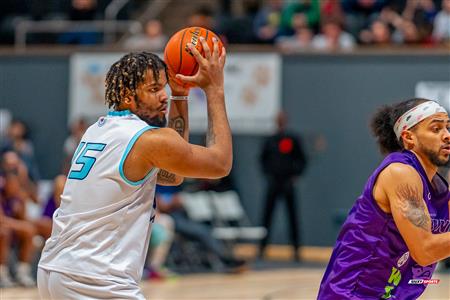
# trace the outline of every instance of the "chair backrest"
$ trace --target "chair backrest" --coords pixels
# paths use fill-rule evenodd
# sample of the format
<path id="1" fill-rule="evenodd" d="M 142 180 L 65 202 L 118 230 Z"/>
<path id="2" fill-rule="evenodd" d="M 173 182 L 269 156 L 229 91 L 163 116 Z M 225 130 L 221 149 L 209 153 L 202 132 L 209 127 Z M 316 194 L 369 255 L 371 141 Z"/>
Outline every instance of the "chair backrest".
<path id="1" fill-rule="evenodd" d="M 213 217 L 213 211 L 210 202 L 210 196 L 207 192 L 201 191 L 197 192 L 190 193 L 186 192 L 179 193 L 182 200 L 184 208 L 189 218 L 195 221 L 212 221 Z"/>
<path id="2" fill-rule="evenodd" d="M 214 209 L 215 215 L 219 220 L 226 221 L 239 221 L 245 218 L 245 212 L 242 206 L 240 201 L 239 196 L 235 191 L 227 191 L 225 192 L 210 192 L 212 197 L 211 198 L 212 202 L 211 202 Z"/>

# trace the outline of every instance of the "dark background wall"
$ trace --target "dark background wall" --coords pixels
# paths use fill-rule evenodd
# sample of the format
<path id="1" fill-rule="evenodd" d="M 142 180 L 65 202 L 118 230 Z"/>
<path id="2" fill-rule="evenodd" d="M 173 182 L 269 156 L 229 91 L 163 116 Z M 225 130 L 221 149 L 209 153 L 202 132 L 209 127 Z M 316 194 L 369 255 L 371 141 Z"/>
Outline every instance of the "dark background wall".
<path id="1" fill-rule="evenodd" d="M 64 140 L 68 133 L 67 124 L 68 105 L 69 63 L 68 57 L 24 56 L 0 56 L 0 108 L 7 108 L 11 112 L 13 117 L 23 120 L 31 129 L 31 138 L 35 145 L 35 150 L 40 171 L 43 178 L 51 178 L 60 172 L 63 155 L 62 148 Z"/>
<path id="2" fill-rule="evenodd" d="M 307 55 L 283 56 L 282 87 L 282 104 L 290 119 L 290 128 L 300 133 L 309 158 L 309 165 L 304 176 L 297 182 L 302 242 L 308 245 L 328 246 L 333 245 L 341 221 L 361 191 L 366 180 L 381 158 L 368 127 L 370 117 L 379 105 L 414 97 L 416 83 L 420 81 L 450 81 L 450 55 L 346 55 Z M 32 129 L 32 135 L 41 172 L 44 178 L 51 178 L 59 172 L 62 155 L 62 145 L 67 133 L 67 120 L 69 69 L 68 57 L 32 56 L 0 56 L 0 108 L 7 108 L 17 117 L 26 121 Z M 265 184 L 258 161 L 259 153 L 264 136 L 236 135 L 234 139 L 234 162 L 233 175 L 244 205 L 252 222 L 258 224 L 262 213 Z M 285 208 L 280 204 L 276 209 L 272 242 L 286 244 L 288 233 Z M 194 136 L 193 140 L 200 143 L 201 137 Z"/>

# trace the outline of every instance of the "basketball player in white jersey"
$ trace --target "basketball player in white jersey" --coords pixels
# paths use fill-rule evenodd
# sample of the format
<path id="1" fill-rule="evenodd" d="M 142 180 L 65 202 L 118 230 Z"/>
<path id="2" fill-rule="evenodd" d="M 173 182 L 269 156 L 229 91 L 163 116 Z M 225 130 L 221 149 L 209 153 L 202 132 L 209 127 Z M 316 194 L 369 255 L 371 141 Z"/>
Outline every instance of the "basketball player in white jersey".
<path id="1" fill-rule="evenodd" d="M 225 48 L 219 56 L 218 43 L 215 39 L 212 51 L 202 39 L 205 57 L 189 44 L 190 49 L 199 64 L 198 74 L 188 77 L 177 73 L 176 78 L 204 89 L 207 99 L 208 127 L 206 148 L 188 143 L 187 101 L 188 90 L 168 79 L 166 65 L 157 56 L 146 52 L 126 55 L 111 67 L 106 78 L 106 101 L 114 110 L 94 124 L 86 131 L 74 155 L 66 184 L 62 195 L 60 208 L 54 213 L 52 234 L 44 247 L 38 270 L 38 286 L 41 297 L 45 299 L 145 299 L 138 286 L 146 254 L 154 211 L 154 192 L 156 184 L 174 185 L 181 183 L 184 177 L 219 178 L 228 174 L 232 164 L 232 149 L 231 136 L 224 103 L 224 80 Z M 169 114 L 169 128 L 162 128 L 166 122 L 165 117 L 169 99 L 164 88 L 169 81 L 173 100 Z"/>

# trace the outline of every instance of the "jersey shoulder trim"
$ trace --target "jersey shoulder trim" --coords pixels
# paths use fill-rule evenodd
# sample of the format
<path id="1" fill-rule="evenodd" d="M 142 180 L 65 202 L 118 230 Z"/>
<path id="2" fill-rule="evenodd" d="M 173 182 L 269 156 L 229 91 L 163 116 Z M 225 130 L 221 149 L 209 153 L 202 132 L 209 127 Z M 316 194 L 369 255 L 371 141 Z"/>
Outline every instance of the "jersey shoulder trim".
<path id="1" fill-rule="evenodd" d="M 157 171 L 157 168 L 153 168 L 148 172 L 144 178 L 138 181 L 134 181 L 130 180 L 125 176 L 123 168 L 124 163 L 129 153 L 136 141 L 145 131 L 153 129 L 157 129 L 159 127 L 147 126 L 137 132 L 132 138 L 128 144 L 124 153 L 120 161 L 119 167 L 119 171 L 120 175 L 125 182 L 133 186 L 137 186 L 140 185 L 144 182 Z"/>

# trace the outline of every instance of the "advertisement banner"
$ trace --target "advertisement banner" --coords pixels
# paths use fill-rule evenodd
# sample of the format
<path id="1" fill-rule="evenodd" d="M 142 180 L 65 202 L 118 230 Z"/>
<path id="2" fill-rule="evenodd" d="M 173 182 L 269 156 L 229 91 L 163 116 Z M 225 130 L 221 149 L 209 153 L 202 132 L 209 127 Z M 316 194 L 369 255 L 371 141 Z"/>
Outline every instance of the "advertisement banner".
<path id="1" fill-rule="evenodd" d="M 423 81 L 417 83 L 415 90 L 416 97 L 420 98 L 424 98 L 436 101 L 438 102 L 450 112 L 450 81 Z"/>

